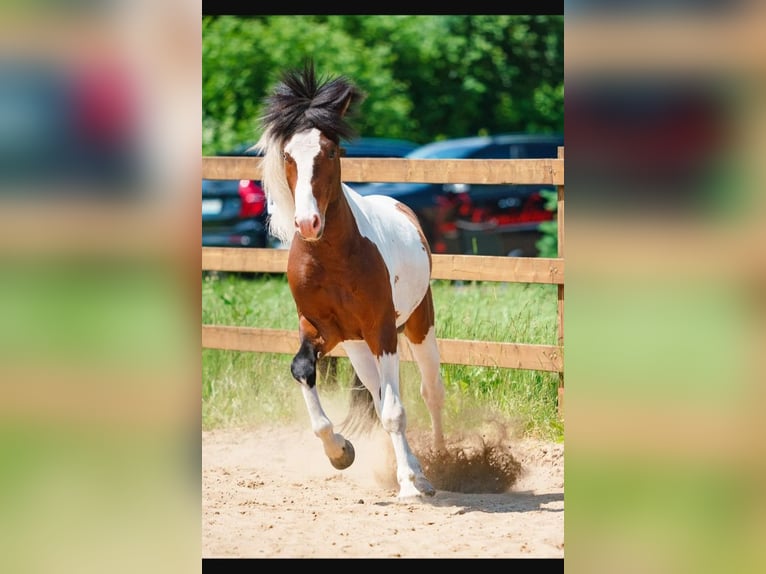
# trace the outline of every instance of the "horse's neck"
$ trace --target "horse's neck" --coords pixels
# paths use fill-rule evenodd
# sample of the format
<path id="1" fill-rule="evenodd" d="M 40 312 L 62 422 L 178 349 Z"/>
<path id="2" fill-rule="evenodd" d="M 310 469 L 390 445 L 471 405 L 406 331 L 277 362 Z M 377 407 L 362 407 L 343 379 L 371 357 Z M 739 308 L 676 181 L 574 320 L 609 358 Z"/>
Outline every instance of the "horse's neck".
<path id="1" fill-rule="evenodd" d="M 361 237 L 354 214 L 342 186 L 334 201 L 328 205 L 325 215 L 325 226 L 322 237 L 315 246 L 319 253 L 324 253 L 333 258 L 344 252 L 353 252 L 356 243 Z"/>
<path id="2" fill-rule="evenodd" d="M 351 245 L 359 236 L 359 229 L 348 199 L 342 185 L 336 196 L 337 199 L 328 205 L 325 214 L 325 226 L 323 238 L 335 245 Z"/>

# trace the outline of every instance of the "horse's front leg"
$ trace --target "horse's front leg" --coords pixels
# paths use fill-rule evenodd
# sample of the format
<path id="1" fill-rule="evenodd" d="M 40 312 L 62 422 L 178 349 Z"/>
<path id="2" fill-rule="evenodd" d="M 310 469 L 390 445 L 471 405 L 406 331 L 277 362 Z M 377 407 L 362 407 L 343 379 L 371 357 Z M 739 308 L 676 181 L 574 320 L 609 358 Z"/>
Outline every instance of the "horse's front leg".
<path id="1" fill-rule="evenodd" d="M 300 322 L 300 331 L 301 345 L 291 364 L 291 371 L 294 378 L 300 383 L 301 389 L 311 421 L 313 432 L 322 442 L 325 453 L 333 466 L 341 471 L 350 466 L 355 458 L 355 452 L 352 444 L 341 435 L 334 432 L 332 423 L 329 419 L 321 406 L 316 385 L 316 365 L 321 348 L 321 341 L 315 328 L 302 316 Z"/>
<path id="2" fill-rule="evenodd" d="M 399 358 L 398 353 L 384 353 L 379 359 L 381 376 L 380 399 L 380 419 L 383 427 L 390 435 L 397 463 L 397 478 L 400 488 L 398 498 L 403 499 L 413 498 L 423 495 L 431 496 L 435 494 L 435 489 L 426 477 L 418 459 L 409 446 L 406 436 L 406 415 L 400 394 L 399 381 Z"/>

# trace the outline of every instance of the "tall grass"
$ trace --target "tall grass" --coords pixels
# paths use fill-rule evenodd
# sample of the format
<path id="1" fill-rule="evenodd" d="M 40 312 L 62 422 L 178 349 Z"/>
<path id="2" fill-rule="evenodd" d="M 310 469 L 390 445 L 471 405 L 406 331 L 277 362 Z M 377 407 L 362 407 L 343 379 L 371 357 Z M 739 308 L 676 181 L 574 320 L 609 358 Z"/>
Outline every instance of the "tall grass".
<path id="1" fill-rule="evenodd" d="M 557 344 L 557 301 L 555 285 L 503 283 L 456 283 L 436 279 L 432 282 L 438 338 L 465 339 L 542 344 Z M 203 349 L 203 429 L 307 418 L 300 391 L 290 373 L 291 355 L 252 353 Z M 547 372 L 442 364 L 442 374 L 447 392 L 445 408 L 445 431 L 462 428 L 471 417 L 478 419 L 496 415 L 513 422 L 521 434 L 560 441 L 564 435 L 556 406 L 558 374 Z M 295 307 L 284 274 L 247 279 L 233 275 L 224 276 L 210 275 L 202 277 L 202 323 L 290 329 L 297 329 Z M 428 411 L 419 396 L 419 373 L 414 363 L 401 362 L 402 391 L 410 425 L 428 424 Z M 338 369 L 337 384 L 319 382 L 320 392 L 329 402 L 339 400 L 353 376 L 347 358 L 337 360 Z"/>

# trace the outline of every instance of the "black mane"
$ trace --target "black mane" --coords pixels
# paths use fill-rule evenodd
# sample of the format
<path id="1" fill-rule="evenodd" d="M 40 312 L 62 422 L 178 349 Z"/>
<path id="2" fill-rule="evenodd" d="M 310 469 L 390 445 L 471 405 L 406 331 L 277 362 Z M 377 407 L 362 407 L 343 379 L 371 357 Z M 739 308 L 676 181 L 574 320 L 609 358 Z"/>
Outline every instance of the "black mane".
<path id="1" fill-rule="evenodd" d="M 350 139 L 355 135 L 355 131 L 344 119 L 346 112 L 354 109 L 355 105 L 364 100 L 365 94 L 344 76 L 328 79 L 317 78 L 313 63 L 310 59 L 305 64 L 303 70 L 290 70 L 282 74 L 281 81 L 275 88 L 272 94 L 265 99 L 266 107 L 261 120 L 264 127 L 270 131 L 272 137 L 283 141 L 299 131 L 316 128 L 337 143 L 342 139 Z"/>

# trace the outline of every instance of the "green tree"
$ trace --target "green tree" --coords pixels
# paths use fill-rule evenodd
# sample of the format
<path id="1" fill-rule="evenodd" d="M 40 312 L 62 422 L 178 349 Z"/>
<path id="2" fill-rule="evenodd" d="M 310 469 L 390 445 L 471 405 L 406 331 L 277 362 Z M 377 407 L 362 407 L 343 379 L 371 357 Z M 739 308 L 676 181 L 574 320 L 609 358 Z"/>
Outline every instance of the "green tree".
<path id="1" fill-rule="evenodd" d="M 257 140 L 262 99 L 272 87 L 282 70 L 301 65 L 307 56 L 313 57 L 322 75 L 344 74 L 353 79 L 369 95 L 354 123 L 361 135 L 402 138 L 424 143 L 437 139 L 513 131 L 550 132 L 563 130 L 563 16 L 436 16 L 388 16 L 307 16 L 203 17 L 203 154 L 210 154 Z"/>
<path id="2" fill-rule="evenodd" d="M 555 219 L 550 221 L 546 221 L 539 224 L 539 230 L 541 233 L 541 237 L 536 243 L 539 257 L 552 258 L 558 257 L 558 221 Z M 541 190 L 540 193 L 545 200 L 545 209 L 556 214 L 558 203 L 558 192 L 551 190 Z"/>

